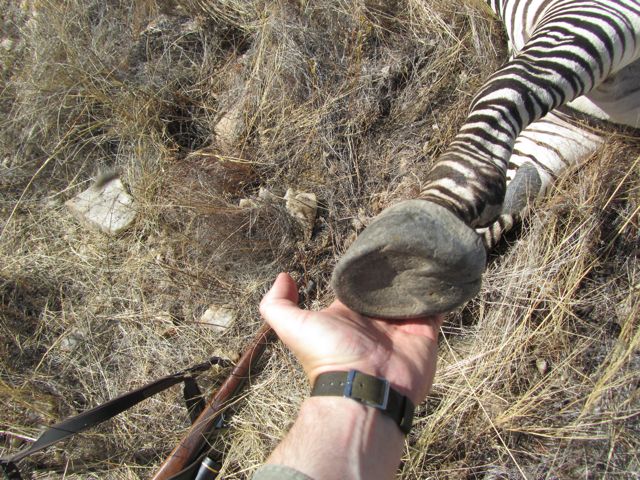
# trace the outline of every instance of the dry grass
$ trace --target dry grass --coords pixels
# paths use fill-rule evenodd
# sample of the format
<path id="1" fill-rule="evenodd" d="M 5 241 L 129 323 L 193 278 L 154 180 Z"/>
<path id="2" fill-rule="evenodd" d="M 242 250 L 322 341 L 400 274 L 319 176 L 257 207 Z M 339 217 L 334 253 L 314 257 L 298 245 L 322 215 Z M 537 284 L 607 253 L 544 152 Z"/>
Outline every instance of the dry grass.
<path id="1" fill-rule="evenodd" d="M 305 305 L 318 309 L 332 298 L 327 284 L 334 262 L 373 215 L 392 202 L 415 195 L 431 162 L 457 130 L 474 91 L 505 57 L 500 29 L 478 2 L 457 0 L 278 2 L 245 1 L 199 2 L 5 0 L 0 57 L 2 69 L 0 148 L 0 319 L 2 331 L 0 374 L 0 423 L 6 452 L 20 447 L 19 437 L 36 437 L 44 426 L 216 353 L 233 358 L 260 325 L 256 305 L 278 270 L 291 271 L 307 291 Z M 401 478 L 636 478 L 640 471 L 638 316 L 640 309 L 639 225 L 640 147 L 636 138 L 617 135 L 578 171 L 567 174 L 552 196 L 491 263 L 481 295 L 445 324 L 439 371 L 432 394 L 408 437 Z M 189 425 L 177 387 L 94 430 L 23 463 L 38 478 L 147 478 Z M 293 356 L 276 343 L 216 444 L 224 453 L 224 478 L 247 478 L 285 433 L 308 389 Z M 133 228 L 114 239 L 87 230 L 72 218 L 62 203 L 88 185 L 101 171 L 117 169 L 141 210 Z M 280 203 L 259 203 L 255 209 L 239 209 L 238 199 L 255 196 L 263 186 L 281 198 L 289 186 L 317 193 L 321 207 L 311 240 L 307 240 Z M 237 321 L 222 335 L 197 320 L 210 303 L 229 305 L 237 312 Z M 214 128 L 225 117 L 234 119 L 227 138 Z M 205 376 L 204 387 L 212 388 L 224 372 Z"/>

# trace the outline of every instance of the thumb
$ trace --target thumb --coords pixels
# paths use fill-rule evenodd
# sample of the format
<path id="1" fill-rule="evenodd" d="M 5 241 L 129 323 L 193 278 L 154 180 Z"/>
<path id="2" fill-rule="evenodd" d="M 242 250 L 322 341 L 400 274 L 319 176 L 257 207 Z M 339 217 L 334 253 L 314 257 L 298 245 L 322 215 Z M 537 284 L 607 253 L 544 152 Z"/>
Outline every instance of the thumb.
<path id="1" fill-rule="evenodd" d="M 298 299 L 297 287 L 293 279 L 286 273 L 280 273 L 271 288 L 263 298 L 260 304 L 260 312 L 262 316 L 279 335 L 285 323 L 293 317 L 297 316 L 301 311 L 297 305 Z"/>
<path id="2" fill-rule="evenodd" d="M 263 303 L 285 299 L 297 304 L 298 299 L 297 286 L 289 274 L 282 272 L 277 277 L 271 288 L 264 297 L 261 303 L 261 308 Z"/>

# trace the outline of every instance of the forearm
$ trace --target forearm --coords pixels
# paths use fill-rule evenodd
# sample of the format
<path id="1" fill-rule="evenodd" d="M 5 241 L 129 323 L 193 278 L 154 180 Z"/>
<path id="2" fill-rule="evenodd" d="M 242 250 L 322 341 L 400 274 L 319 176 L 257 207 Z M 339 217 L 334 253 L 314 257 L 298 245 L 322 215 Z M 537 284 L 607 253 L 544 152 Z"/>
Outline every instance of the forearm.
<path id="1" fill-rule="evenodd" d="M 278 446 L 269 458 L 267 463 L 285 465 L 293 468 L 315 479 L 388 479 L 393 478 L 401 458 L 404 437 L 397 425 L 393 420 L 374 408 L 366 406 L 350 399 L 338 397 L 312 397 L 305 400 L 295 423 L 285 438 Z"/>

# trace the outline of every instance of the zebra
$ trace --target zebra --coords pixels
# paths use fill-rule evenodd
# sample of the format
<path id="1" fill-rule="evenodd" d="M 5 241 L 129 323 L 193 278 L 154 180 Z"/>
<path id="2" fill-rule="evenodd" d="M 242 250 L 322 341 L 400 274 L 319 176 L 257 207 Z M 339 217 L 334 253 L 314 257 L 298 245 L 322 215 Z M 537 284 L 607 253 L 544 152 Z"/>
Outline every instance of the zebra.
<path id="1" fill-rule="evenodd" d="M 409 318 L 450 311 L 470 299 L 478 292 L 486 265 L 486 250 L 525 213 L 531 200 L 544 193 L 562 171 L 589 155 L 602 143 L 602 138 L 593 132 L 577 126 L 569 112 L 579 112 L 595 118 L 633 127 L 640 127 L 640 0 L 488 0 L 488 4 L 505 26 L 513 54 L 508 62 L 489 78 L 473 99 L 468 116 L 454 139 L 429 172 L 418 199 L 405 201 L 384 210 L 359 236 L 336 265 L 331 282 L 338 299 L 354 310 L 368 316 L 382 318 Z"/>
<path id="2" fill-rule="evenodd" d="M 610 75 L 599 85 L 587 93 L 570 102 L 564 107 L 550 112 L 541 119 L 526 127 L 516 139 L 509 161 L 506 175 L 507 189 L 500 216 L 490 226 L 477 229 L 488 251 L 496 245 L 503 233 L 511 229 L 516 222 L 526 215 L 531 200 L 536 196 L 542 196 L 564 170 L 586 158 L 602 144 L 604 138 L 591 129 L 582 127 L 575 118 L 577 112 L 602 120 L 637 128 L 640 124 L 640 96 L 637 92 L 640 88 L 640 62 L 635 62 Z M 506 26 L 512 58 L 523 49 L 535 30 L 538 18 L 542 15 L 545 2 L 510 1 L 504 2 L 488 0 L 489 5 Z M 597 106 L 605 101 L 604 107 Z"/>

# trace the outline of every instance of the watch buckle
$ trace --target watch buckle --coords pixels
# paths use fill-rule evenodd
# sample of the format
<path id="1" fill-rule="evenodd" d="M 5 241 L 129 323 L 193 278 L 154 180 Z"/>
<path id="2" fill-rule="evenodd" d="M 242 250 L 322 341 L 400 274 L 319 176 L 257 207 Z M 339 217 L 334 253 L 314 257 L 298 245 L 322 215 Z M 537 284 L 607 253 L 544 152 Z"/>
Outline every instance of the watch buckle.
<path id="1" fill-rule="evenodd" d="M 378 402 L 368 398 L 358 398 L 358 400 L 367 405 L 381 410 L 386 411 L 388 404 L 391 386 L 388 380 L 384 378 L 370 376 L 370 378 L 375 378 L 382 383 L 383 391 L 382 399 Z M 343 392 L 343 397 L 354 398 L 352 395 L 354 382 L 356 374 L 362 373 L 356 370 L 349 370 Z"/>

